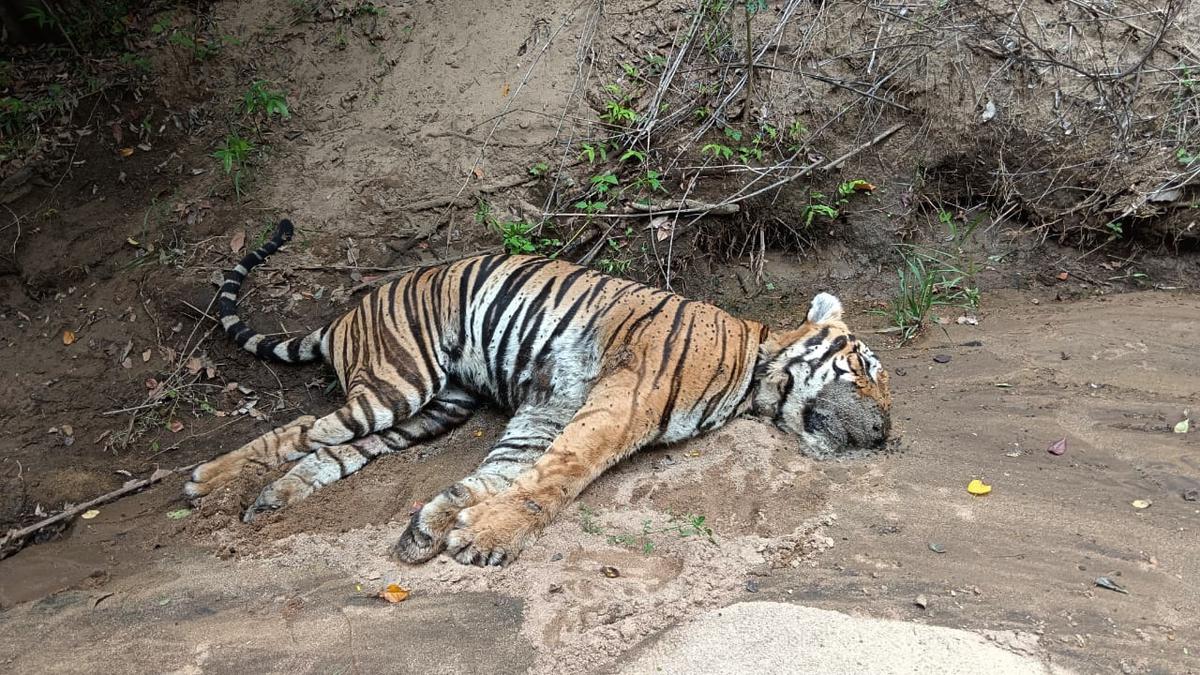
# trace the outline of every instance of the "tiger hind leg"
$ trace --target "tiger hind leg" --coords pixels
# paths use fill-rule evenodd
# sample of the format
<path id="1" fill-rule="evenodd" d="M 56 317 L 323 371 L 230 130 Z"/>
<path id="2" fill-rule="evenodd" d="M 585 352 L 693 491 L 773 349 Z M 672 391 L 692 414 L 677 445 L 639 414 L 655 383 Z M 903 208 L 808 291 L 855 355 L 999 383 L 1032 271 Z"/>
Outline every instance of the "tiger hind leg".
<path id="1" fill-rule="evenodd" d="M 413 515 L 408 526 L 393 549 L 393 555 L 403 562 L 418 563 L 431 559 L 444 549 L 446 536 L 454 528 L 459 512 L 507 489 L 517 477 L 536 461 L 559 433 L 574 412 L 545 406 L 530 406 L 519 409 L 513 416 L 501 437 L 474 473 L 438 494 Z"/>
<path id="2" fill-rule="evenodd" d="M 392 402 L 370 391 L 361 391 L 355 393 L 343 407 L 328 415 L 318 418 L 304 416 L 281 428 L 274 430 L 235 450 L 197 467 L 184 487 L 185 495 L 192 499 L 197 499 L 230 482 L 249 465 L 272 469 L 284 463 L 297 460 L 322 447 L 344 444 L 352 440 L 390 428 L 397 417 L 407 418 L 407 404 Z"/>
<path id="3" fill-rule="evenodd" d="M 462 424 L 471 417 L 478 404 L 478 399 L 457 387 L 447 387 L 415 415 L 378 434 L 355 440 L 347 444 L 323 447 L 304 457 L 286 474 L 264 489 L 242 518 L 246 522 L 250 522 L 263 513 L 276 510 L 306 498 L 320 488 L 350 475 L 381 455 L 399 451 L 432 439 Z"/>

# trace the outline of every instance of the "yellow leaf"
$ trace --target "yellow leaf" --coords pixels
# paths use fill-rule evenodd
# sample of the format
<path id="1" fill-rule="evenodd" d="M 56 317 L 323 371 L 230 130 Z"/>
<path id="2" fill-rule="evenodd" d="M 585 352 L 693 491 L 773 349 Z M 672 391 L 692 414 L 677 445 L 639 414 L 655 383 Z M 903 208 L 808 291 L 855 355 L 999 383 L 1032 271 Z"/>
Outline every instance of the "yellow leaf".
<path id="1" fill-rule="evenodd" d="M 74 343 L 77 339 L 75 334 L 72 330 L 66 329 L 68 330 L 64 330 L 62 337 L 62 341 L 64 345 L 70 345 Z"/>
<path id="2" fill-rule="evenodd" d="M 967 490 L 970 494 L 978 496 L 986 495 L 990 493 L 992 489 L 990 485 L 983 483 L 980 479 L 975 479 L 970 481 L 967 487 Z"/>
<path id="3" fill-rule="evenodd" d="M 393 583 L 387 585 L 384 591 L 380 593 L 380 597 L 390 603 L 398 603 L 403 601 L 408 597 L 409 593 L 408 589 L 402 588 L 397 584 Z"/>
<path id="4" fill-rule="evenodd" d="M 127 147 L 119 149 L 119 154 L 123 157 L 129 157 L 134 153 L 134 149 L 131 147 Z"/>
<path id="5" fill-rule="evenodd" d="M 230 240 L 230 249 L 235 254 L 241 251 L 244 246 L 246 238 L 246 234 L 244 230 L 238 229 L 232 236 Z"/>
<path id="6" fill-rule="evenodd" d="M 99 515 L 100 511 L 95 509 L 92 509 L 85 512 L 81 515 L 81 518 L 87 520 L 93 519 Z"/>

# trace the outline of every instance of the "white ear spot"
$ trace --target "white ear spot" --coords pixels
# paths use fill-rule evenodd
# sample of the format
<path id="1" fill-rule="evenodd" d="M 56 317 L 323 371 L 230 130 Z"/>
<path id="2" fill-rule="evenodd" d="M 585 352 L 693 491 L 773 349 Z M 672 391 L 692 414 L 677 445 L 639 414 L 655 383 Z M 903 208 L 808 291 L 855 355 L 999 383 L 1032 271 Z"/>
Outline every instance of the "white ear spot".
<path id="1" fill-rule="evenodd" d="M 813 299 L 807 317 L 807 321 L 814 323 L 819 323 L 837 320 L 841 319 L 843 311 L 842 303 L 834 296 L 828 293 L 823 292 L 816 295 Z"/>

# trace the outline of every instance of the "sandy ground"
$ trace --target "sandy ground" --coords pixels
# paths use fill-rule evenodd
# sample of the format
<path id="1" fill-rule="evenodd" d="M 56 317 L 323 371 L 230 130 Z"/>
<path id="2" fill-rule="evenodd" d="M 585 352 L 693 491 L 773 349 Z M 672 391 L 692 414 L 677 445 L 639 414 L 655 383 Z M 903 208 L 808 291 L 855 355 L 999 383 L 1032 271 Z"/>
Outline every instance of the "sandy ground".
<path id="1" fill-rule="evenodd" d="M 856 617 L 836 612 L 771 602 L 747 602 L 708 612 L 688 624 L 668 631 L 644 653 L 621 667 L 619 672 L 631 675 L 651 672 L 677 675 L 722 672 L 749 672 L 765 674 L 808 673 L 847 675 L 868 672 L 884 675 L 914 674 L 944 671 L 1031 675 L 1070 672 L 1030 656 L 1010 651 L 975 633 L 905 622 Z M 1015 634 L 996 634 L 988 637 L 1012 649 L 1026 638 Z"/>
<path id="2" fill-rule="evenodd" d="M 1196 434 L 1172 434 L 1171 427 L 1198 403 L 1189 348 L 1199 339 L 1195 297 L 1147 292 L 1066 304 L 1031 304 L 1027 295 L 997 296 L 980 326 L 956 326 L 919 347 L 883 352 L 896 377 L 896 424 L 902 451 L 866 460 L 816 463 L 801 456 L 793 440 L 755 422 L 741 420 L 690 444 L 643 453 L 603 477 L 581 498 L 588 511 L 565 514 L 511 567 L 501 570 L 468 569 L 444 558 L 416 568 L 393 565 L 384 554 L 402 528 L 409 487 L 439 480 L 479 456 L 455 445 L 483 445 L 495 425 L 465 431 L 424 460 L 390 457 L 261 526 L 234 525 L 219 513 L 197 513 L 179 525 L 162 517 L 179 502 L 170 485 L 111 506 L 59 542 L 35 546 L 4 562 L 0 620 L 6 650 L 0 663 L 16 672 L 81 672 L 103 666 L 131 672 L 204 671 L 324 672 L 389 664 L 438 673 L 447 665 L 429 654 L 486 655 L 498 672 L 591 672 L 678 654 L 697 635 L 743 630 L 763 619 L 695 623 L 697 633 L 661 631 L 739 601 L 766 600 L 993 634 L 1020 633 L 1014 644 L 1039 659 L 1082 672 L 1194 672 L 1198 642 L 1195 537 L 1198 506 L 1181 495 L 1200 486 Z M 715 537 L 680 536 L 671 515 L 704 514 Z M 393 606 L 371 596 L 392 581 L 413 591 L 410 600 Z M 935 658 L 918 629 L 893 627 L 922 658 Z M 187 543 L 189 532 L 233 557 L 221 561 Z M 965 484 L 978 476 L 994 486 L 986 498 L 967 495 Z M 826 632 L 830 645 L 856 641 L 855 630 Z M 85 663 L 74 656 L 80 643 L 103 644 Z M 1118 582 L 1128 595 L 1095 587 L 1100 575 Z M 1067 453 L 1051 456 L 1045 447 L 1064 436 Z M 1135 498 L 1153 502 L 1146 510 L 1130 506 Z M 958 634 L 959 647 L 979 644 Z M 671 660 L 685 673 L 688 660 Z"/>

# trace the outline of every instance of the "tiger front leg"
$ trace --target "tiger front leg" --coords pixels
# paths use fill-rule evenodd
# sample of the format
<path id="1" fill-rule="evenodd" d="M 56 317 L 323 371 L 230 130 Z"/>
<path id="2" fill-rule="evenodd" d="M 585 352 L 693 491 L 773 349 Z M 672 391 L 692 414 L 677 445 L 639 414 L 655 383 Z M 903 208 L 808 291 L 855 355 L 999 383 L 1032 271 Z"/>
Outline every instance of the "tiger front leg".
<path id="1" fill-rule="evenodd" d="M 439 494 L 413 514 L 408 526 L 393 549 L 393 555 L 403 562 L 418 563 L 431 559 L 445 548 L 446 536 L 455 527 L 459 513 L 465 508 L 481 503 L 508 488 L 516 478 L 537 460 L 560 432 L 573 411 L 559 407 L 532 405 L 519 409 L 510 421 L 504 433 L 475 472 Z"/>
<path id="2" fill-rule="evenodd" d="M 640 448 L 649 434 L 648 425 L 633 420 L 638 417 L 629 415 L 631 389 L 624 389 L 626 393 L 603 397 L 584 408 L 554 441 L 544 454 L 507 489 L 480 504 L 463 509 L 457 516 L 454 527 L 446 537 L 446 551 L 462 564 L 487 565 L 504 565 L 514 560 L 520 553 L 562 509 L 571 503 L 592 481 L 621 459 Z"/>

